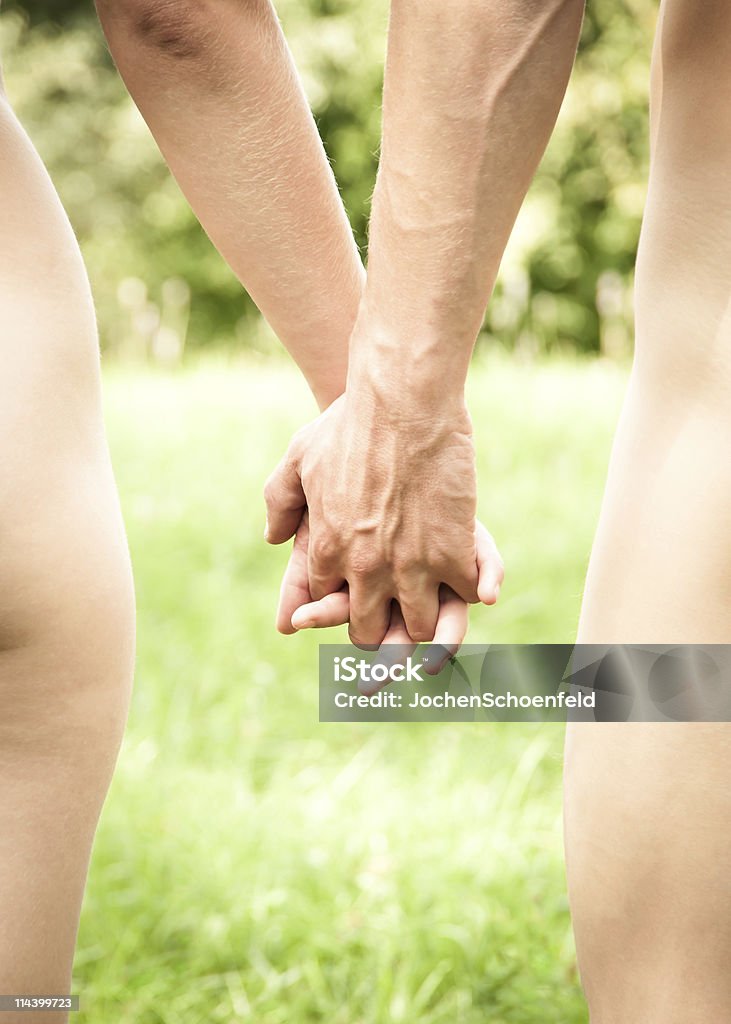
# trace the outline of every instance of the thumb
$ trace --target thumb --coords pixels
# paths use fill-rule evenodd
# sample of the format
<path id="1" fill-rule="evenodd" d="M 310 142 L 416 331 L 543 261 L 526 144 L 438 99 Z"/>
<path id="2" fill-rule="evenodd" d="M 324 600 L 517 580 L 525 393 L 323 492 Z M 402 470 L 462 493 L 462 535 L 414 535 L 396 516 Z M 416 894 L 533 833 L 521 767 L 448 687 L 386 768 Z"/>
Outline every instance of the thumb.
<path id="1" fill-rule="evenodd" d="M 283 543 L 295 534 L 300 523 L 306 506 L 306 499 L 302 486 L 297 462 L 288 454 L 276 468 L 265 484 L 264 492 L 267 514 L 267 522 L 265 530 L 265 539 L 272 544 Z"/>
<path id="2" fill-rule="evenodd" d="M 499 596 L 500 588 L 504 578 L 504 565 L 493 537 L 482 523 L 476 519 L 476 540 L 477 562 L 479 577 L 477 590 L 480 601 L 487 605 L 495 604 Z"/>

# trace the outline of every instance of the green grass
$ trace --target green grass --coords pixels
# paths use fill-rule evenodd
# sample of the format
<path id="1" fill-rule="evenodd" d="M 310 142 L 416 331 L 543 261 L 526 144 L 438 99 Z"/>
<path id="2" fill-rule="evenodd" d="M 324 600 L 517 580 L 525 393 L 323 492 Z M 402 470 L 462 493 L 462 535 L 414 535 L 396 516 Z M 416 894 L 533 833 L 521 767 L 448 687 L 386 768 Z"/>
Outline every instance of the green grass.
<path id="1" fill-rule="evenodd" d="M 136 570 L 139 605 L 139 668 L 129 729 L 95 848 L 75 970 L 75 990 L 82 996 L 81 1022 L 132 1024 L 255 1021 L 259 1024 L 484 1024 L 576 1024 L 587 1021 L 577 982 L 563 876 L 560 816 L 561 727 L 548 725 L 320 725 L 317 721 L 317 641 L 342 639 L 343 631 L 283 638 L 273 631 L 274 600 L 287 553 L 264 545 L 261 486 L 294 428 L 312 414 L 312 405 L 295 373 L 281 364 L 206 362 L 172 375 L 114 367 L 105 374 L 108 424 Z M 608 365 L 558 361 L 529 367 L 492 359 L 475 367 L 469 396 L 479 442 L 480 511 L 501 545 L 509 572 L 498 609 L 473 611 L 471 641 L 571 641 L 624 373 Z"/>

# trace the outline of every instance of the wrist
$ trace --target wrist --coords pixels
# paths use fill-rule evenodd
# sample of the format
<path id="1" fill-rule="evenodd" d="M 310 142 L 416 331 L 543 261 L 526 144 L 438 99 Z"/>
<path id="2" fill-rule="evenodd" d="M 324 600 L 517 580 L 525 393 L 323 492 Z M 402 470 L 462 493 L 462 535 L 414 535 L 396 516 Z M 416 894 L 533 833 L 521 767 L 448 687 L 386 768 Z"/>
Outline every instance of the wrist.
<path id="1" fill-rule="evenodd" d="M 472 426 L 463 390 L 440 390 L 432 385 L 421 387 L 405 386 L 402 376 L 369 362 L 361 373 L 352 366 L 349 372 L 345 395 L 345 401 L 356 422 L 365 428 L 366 433 L 373 431 L 378 435 L 382 431 L 399 436 L 405 440 L 427 445 L 438 437 L 455 432 L 472 436 Z"/>
<path id="2" fill-rule="evenodd" d="M 465 410 L 465 383 L 469 359 L 469 353 L 455 351 L 451 338 L 424 325 L 413 324 L 409 326 L 388 324 L 368 314 L 363 303 L 350 340 L 346 391 L 371 402 L 392 419 L 402 418 L 410 422 L 441 415 L 451 417 Z"/>

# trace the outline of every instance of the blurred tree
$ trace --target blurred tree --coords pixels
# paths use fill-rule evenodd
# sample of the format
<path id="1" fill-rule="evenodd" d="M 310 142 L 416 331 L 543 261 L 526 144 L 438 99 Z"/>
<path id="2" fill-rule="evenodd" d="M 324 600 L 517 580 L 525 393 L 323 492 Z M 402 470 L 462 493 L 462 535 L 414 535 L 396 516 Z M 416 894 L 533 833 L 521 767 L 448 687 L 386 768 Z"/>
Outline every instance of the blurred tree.
<path id="1" fill-rule="evenodd" d="M 155 322 L 165 319 L 163 295 L 166 281 L 183 279 L 193 297 L 188 339 L 191 345 L 222 344 L 235 338 L 256 345 L 264 335 L 254 329 L 252 305 L 201 232 L 115 73 L 89 0 L 11 0 L 0 17 L 0 33 L 9 91 L 15 107 L 48 164 L 81 241 L 90 270 L 105 344 L 114 347 L 155 338 Z M 647 159 L 648 66 L 655 11 L 655 0 L 590 0 L 572 83 L 553 139 L 514 232 L 485 325 L 485 335 L 503 345 L 529 352 L 569 346 L 587 352 L 623 353 L 631 343 L 630 302 L 632 271 L 643 202 Z M 281 0 L 277 6 L 300 69 L 358 241 L 365 250 L 369 203 L 377 162 L 387 0 Z"/>
<path id="2" fill-rule="evenodd" d="M 80 14 L 88 16 L 93 0 L 32 0 L 32 2 L 23 2 L 23 0 L 5 0 L 3 10 L 22 12 L 30 24 L 39 24 L 50 21 L 61 25 L 68 24 L 69 20 Z"/>

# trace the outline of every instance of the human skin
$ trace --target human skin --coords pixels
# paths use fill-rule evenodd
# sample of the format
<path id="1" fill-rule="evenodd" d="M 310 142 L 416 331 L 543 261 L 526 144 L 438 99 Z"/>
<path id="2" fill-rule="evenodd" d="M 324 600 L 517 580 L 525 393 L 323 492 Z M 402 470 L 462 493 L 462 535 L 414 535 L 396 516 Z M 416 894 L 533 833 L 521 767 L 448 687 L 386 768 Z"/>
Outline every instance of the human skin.
<path id="1" fill-rule="evenodd" d="M 687 0 L 663 0 L 653 56 L 651 116 L 651 173 L 636 272 L 636 356 L 616 439 L 582 607 L 578 638 L 582 643 L 725 644 L 731 642 L 731 325 L 729 314 L 731 251 L 731 200 L 728 189 L 731 137 L 727 98 L 731 90 L 731 8 L 722 0 L 698 6 Z M 731 732 L 728 724 L 674 723 L 568 725 L 565 768 L 565 815 L 568 880 L 580 969 L 593 1024 L 672 1024 L 731 1019 L 731 888 L 727 855 L 731 840 Z"/>
<path id="2" fill-rule="evenodd" d="M 0 799 L 0 993 L 67 994 L 80 907 L 92 839 L 121 738 L 131 685 L 134 638 L 134 610 L 129 560 L 102 424 L 97 337 L 89 288 L 76 241 L 43 166 L 12 113 L 0 87 L 0 360 Z M 2 1012 L 8 1024 L 68 1019 L 62 1013 Z"/>
<path id="3" fill-rule="evenodd" d="M 301 367 L 321 408 L 329 406 L 345 389 L 349 339 L 362 297 L 365 275 L 333 177 L 282 32 L 270 3 L 214 0 L 204 8 L 194 2 L 166 3 L 161 0 L 97 0 L 97 9 L 115 61 L 170 166 L 204 227 Z M 299 624 L 325 625 L 346 622 L 350 614 L 347 589 L 331 595 L 322 605 L 313 602 L 307 574 L 307 524 L 300 522 L 292 556 L 283 582 L 277 624 L 281 632 L 293 633 L 292 614 L 304 604 Z M 437 642 L 446 649 L 456 650 L 467 628 L 467 606 L 445 586 L 441 589 Z M 490 581 L 502 576 L 502 564 L 491 536 L 480 524 L 472 525 L 477 534 L 475 571 L 482 578 L 487 604 L 498 597 Z M 403 644 L 409 641 L 399 608 L 394 604 L 386 642 Z"/>
<path id="4" fill-rule="evenodd" d="M 223 255 L 301 369 L 322 410 L 343 392 L 347 369 L 347 342 L 356 316 L 365 275 L 339 193 L 284 36 L 269 0 L 96 0 L 97 11 L 117 67 L 185 195 L 217 249 Z"/>
<path id="5" fill-rule="evenodd" d="M 499 571 L 478 590 L 474 524 L 476 496 L 472 429 L 463 394 L 470 356 L 510 230 L 555 121 L 573 60 L 584 8 L 580 0 L 510 0 L 491 6 L 475 0 L 392 0 L 384 89 L 382 152 L 372 208 L 367 282 L 351 339 L 346 394 L 298 435 L 267 485 L 268 540 L 279 544 L 293 535 L 306 506 L 309 517 L 309 584 L 316 600 L 348 583 L 351 640 L 366 647 L 379 644 L 387 630 L 391 601 L 398 601 L 410 637 L 421 642 L 433 639 L 442 584 L 446 584 L 465 601 L 476 601 L 500 585 Z"/>

